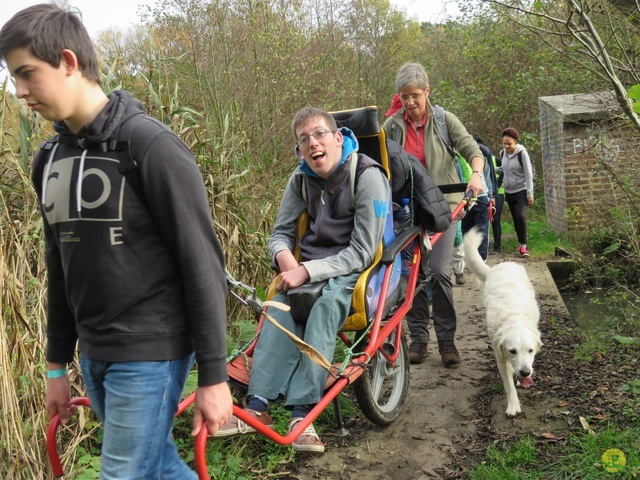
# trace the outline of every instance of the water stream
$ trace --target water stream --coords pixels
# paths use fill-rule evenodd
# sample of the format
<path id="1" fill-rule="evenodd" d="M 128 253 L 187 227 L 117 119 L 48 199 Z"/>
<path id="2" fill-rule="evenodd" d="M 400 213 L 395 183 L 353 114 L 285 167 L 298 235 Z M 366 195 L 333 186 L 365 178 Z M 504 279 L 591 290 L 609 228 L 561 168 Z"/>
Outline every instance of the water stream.
<path id="1" fill-rule="evenodd" d="M 615 325 L 617 318 L 617 313 L 612 311 L 606 300 L 607 291 L 604 289 L 597 289 L 585 291 L 570 291 L 560 292 L 567 309 L 576 321 L 580 329 L 586 332 L 597 332 L 605 330 Z"/>
<path id="2" fill-rule="evenodd" d="M 594 333 L 606 331 L 615 328 L 617 322 L 622 320 L 620 312 L 611 306 L 611 300 L 606 297 L 610 294 L 607 289 L 601 288 L 577 291 L 568 288 L 571 282 L 571 276 L 576 268 L 575 262 L 567 261 L 548 262 L 549 270 L 560 292 L 568 311 L 576 321 L 580 329 L 586 332 Z M 639 308 L 629 303 L 628 308 Z M 627 304 L 622 307 L 627 309 Z"/>

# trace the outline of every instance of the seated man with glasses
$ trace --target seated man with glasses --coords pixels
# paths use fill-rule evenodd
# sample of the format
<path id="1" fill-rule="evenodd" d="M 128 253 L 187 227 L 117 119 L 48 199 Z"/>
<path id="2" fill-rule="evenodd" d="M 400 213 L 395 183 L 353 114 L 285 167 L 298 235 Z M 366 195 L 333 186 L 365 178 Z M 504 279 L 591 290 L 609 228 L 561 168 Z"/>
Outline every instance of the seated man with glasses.
<path id="1" fill-rule="evenodd" d="M 269 313 L 282 326 L 295 334 L 331 361 L 334 353 L 337 334 L 349 315 L 353 288 L 359 276 L 373 261 L 377 247 L 382 240 L 389 199 L 389 185 L 382 167 L 374 160 L 357 152 L 358 142 L 352 131 L 346 128 L 338 129 L 334 118 L 324 110 L 306 106 L 295 114 L 292 124 L 299 164 L 288 181 L 281 203 L 269 245 L 274 268 L 280 273 L 277 286 L 280 291 L 272 300 L 289 305 L 287 291 L 308 282 L 327 281 L 320 298 L 315 301 L 305 324 L 297 323 L 289 312 L 269 307 Z M 247 412 L 267 426 L 274 426 L 266 410 L 270 401 L 284 400 L 286 408 L 293 410 L 287 432 L 292 431 L 323 396 L 327 372 L 304 355 L 283 332 L 269 322 L 265 322 L 254 353 L 248 392 Z M 323 453 L 324 447 L 312 424 L 291 444 L 295 451 Z M 217 438 L 256 431 L 234 416 L 216 433 Z M 309 215 L 309 226 L 301 238 L 296 238 L 296 221 L 305 209 Z M 350 162 L 358 162 L 357 184 L 352 199 Z M 300 249 L 300 263 L 293 255 L 296 242 Z"/>

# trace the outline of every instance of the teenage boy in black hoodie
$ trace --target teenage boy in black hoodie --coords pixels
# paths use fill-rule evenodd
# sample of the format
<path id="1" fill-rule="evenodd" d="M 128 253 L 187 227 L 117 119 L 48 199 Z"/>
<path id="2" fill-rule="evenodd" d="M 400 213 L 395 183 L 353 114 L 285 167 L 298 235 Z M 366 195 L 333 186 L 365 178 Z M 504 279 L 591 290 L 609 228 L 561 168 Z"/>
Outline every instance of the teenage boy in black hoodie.
<path id="1" fill-rule="evenodd" d="M 70 385 L 65 366 L 72 361 L 78 342 L 82 375 L 94 411 L 104 424 L 101 479 L 196 479 L 196 474 L 181 460 L 171 437 L 172 423 L 194 355 L 198 363 L 198 385 L 192 435 L 196 435 L 205 421 L 212 434 L 232 416 L 232 399 L 226 382 L 225 309 L 226 286 L 223 254 L 215 234 L 202 178 L 192 154 L 176 135 L 159 122 L 144 114 L 142 104 L 128 92 L 118 91 L 106 96 L 101 88 L 96 54 L 88 33 L 76 15 L 51 4 L 39 4 L 20 11 L 0 30 L 0 55 L 15 80 L 16 95 L 53 124 L 59 139 L 49 143 L 34 156 L 32 177 L 41 205 L 45 236 L 48 277 L 47 351 L 47 412 L 50 417 L 57 412 L 65 424 L 69 418 Z M 121 127 L 131 121 L 130 145 L 112 150 Z"/>

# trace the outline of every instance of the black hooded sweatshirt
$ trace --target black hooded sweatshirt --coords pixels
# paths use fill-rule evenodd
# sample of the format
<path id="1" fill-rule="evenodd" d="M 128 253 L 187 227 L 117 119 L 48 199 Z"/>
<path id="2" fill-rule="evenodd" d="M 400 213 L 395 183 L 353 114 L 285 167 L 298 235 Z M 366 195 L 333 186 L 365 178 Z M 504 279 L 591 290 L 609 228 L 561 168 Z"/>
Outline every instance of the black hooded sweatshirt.
<path id="1" fill-rule="evenodd" d="M 72 362 L 77 340 L 81 354 L 93 360 L 112 361 L 164 361 L 184 358 L 195 350 L 201 386 L 226 382 L 226 285 L 223 254 L 215 233 L 202 177 L 191 152 L 175 134 L 160 122 L 146 115 L 139 118 L 131 135 L 130 154 L 137 164 L 137 183 L 118 171 L 121 161 L 128 151 L 102 151 L 95 146 L 117 137 L 120 125 L 129 118 L 143 113 L 143 105 L 128 92 L 117 91 L 110 94 L 108 103 L 95 119 L 74 135 L 62 121 L 53 125 L 62 140 L 48 143 L 48 149 L 40 149 L 34 157 L 32 179 L 41 204 L 45 235 L 48 285 L 47 361 L 62 363 Z"/>

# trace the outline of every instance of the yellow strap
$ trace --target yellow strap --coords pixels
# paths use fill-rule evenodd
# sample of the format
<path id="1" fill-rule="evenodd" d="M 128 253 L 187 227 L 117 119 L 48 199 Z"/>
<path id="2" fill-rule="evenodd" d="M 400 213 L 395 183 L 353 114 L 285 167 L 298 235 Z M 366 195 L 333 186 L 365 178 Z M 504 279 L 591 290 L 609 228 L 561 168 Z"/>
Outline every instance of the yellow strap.
<path id="1" fill-rule="evenodd" d="M 332 364 L 319 352 L 311 346 L 306 343 L 294 334 L 282 326 L 265 310 L 263 313 L 266 319 L 289 337 L 299 350 L 319 366 L 329 372 L 331 371 Z M 263 306 L 271 306 L 286 311 L 291 310 L 289 306 L 279 302 L 269 301 L 263 302 Z"/>

